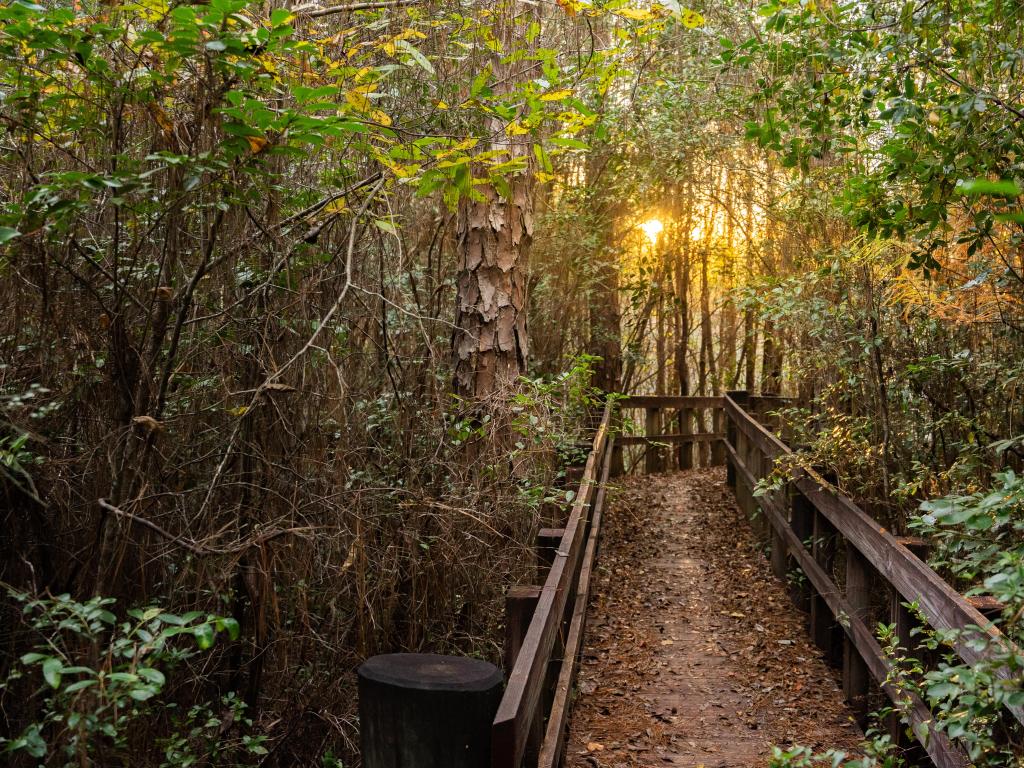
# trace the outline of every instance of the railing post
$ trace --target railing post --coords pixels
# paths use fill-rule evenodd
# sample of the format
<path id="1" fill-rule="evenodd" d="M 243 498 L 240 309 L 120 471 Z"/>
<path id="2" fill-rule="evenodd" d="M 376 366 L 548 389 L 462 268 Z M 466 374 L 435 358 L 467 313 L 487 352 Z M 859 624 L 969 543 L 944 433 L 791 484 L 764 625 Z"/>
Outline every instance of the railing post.
<path id="1" fill-rule="evenodd" d="M 622 445 L 621 447 L 616 440 L 612 446 L 612 454 L 609 472 L 609 477 L 617 477 L 622 475 L 625 471 Z M 612 406 L 610 422 L 609 426 L 613 434 L 620 434 L 622 426 L 622 411 L 617 402 L 611 404 Z"/>
<path id="2" fill-rule="evenodd" d="M 645 449 L 645 473 L 652 474 L 661 472 L 663 469 L 661 458 L 661 447 L 652 445 L 649 441 L 653 437 L 659 434 L 660 412 L 658 408 L 654 407 L 650 407 L 646 409 L 645 429 L 645 435 L 648 440 Z"/>
<path id="3" fill-rule="evenodd" d="M 904 650 L 907 656 L 920 658 L 926 650 L 912 633 L 919 625 L 918 620 L 904 604 L 904 599 L 897 589 L 892 588 L 890 596 L 889 617 L 890 623 L 894 625 L 899 644 Z M 908 737 L 907 730 L 904 726 L 899 712 L 893 712 L 887 718 L 887 728 L 893 744 L 905 750 L 910 750 L 908 764 L 926 763 L 926 756 L 916 738 Z M 925 540 L 902 537 L 898 540 L 921 560 L 927 561 L 929 546 Z M 926 665 L 928 659 L 921 659 Z"/>
<path id="4" fill-rule="evenodd" d="M 726 439 L 736 452 L 737 456 L 740 455 L 737 436 L 737 428 L 732 416 L 726 415 Z M 727 484 L 737 492 L 737 475 L 736 468 L 730 455 L 727 461 Z M 742 390 L 727 391 L 725 395 L 741 406 L 749 397 L 749 393 Z"/>
<path id="5" fill-rule="evenodd" d="M 823 652 L 826 662 L 837 668 L 842 662 L 843 632 L 826 601 L 821 595 L 813 594 L 811 600 L 811 632 L 813 640 Z M 834 580 L 834 568 L 837 532 L 829 520 L 819 511 L 815 509 L 813 518 L 812 539 L 812 548 L 814 559 L 830 578 Z"/>
<path id="6" fill-rule="evenodd" d="M 813 531 L 815 510 L 813 504 L 793 487 L 790 501 L 791 521 L 791 526 L 794 532 L 802 543 L 813 539 Z M 805 578 L 803 582 L 794 584 L 791 589 L 792 600 L 802 611 L 809 612 L 811 607 L 812 588 Z M 789 570 L 795 570 L 799 567 L 795 558 L 789 558 Z"/>
<path id="7" fill-rule="evenodd" d="M 868 696 L 871 680 L 868 667 L 848 634 L 844 640 L 843 682 L 845 696 L 861 727 L 865 725 L 869 711 Z M 846 578 L 845 599 L 854 616 L 868 623 L 871 595 L 871 566 L 864 556 L 848 541 L 846 547 Z"/>
<path id="8" fill-rule="evenodd" d="M 689 469 L 694 466 L 693 459 L 693 442 L 682 442 L 677 447 L 678 464 L 680 469 Z M 690 408 L 681 408 L 678 412 L 679 435 L 688 436 L 693 435 L 693 423 L 694 411 Z"/>
<path id="9" fill-rule="evenodd" d="M 711 466 L 721 466 L 725 461 L 725 451 L 724 447 L 718 439 L 711 443 Z M 718 435 L 722 433 L 724 417 L 724 404 L 723 407 L 711 409 L 712 419 L 712 432 Z"/>
<path id="10" fill-rule="evenodd" d="M 510 588 L 506 594 L 505 607 L 505 636 L 503 652 L 503 663 L 507 674 L 511 673 L 537 606 L 542 590 L 541 586 L 527 585 L 518 585 Z M 531 758 L 535 763 L 543 736 L 543 708 L 538 706 L 531 726 L 524 753 L 526 765 Z"/>
<path id="11" fill-rule="evenodd" d="M 555 555 L 565 531 L 565 528 L 542 528 L 538 531 L 536 543 L 537 580 L 540 584 L 545 580 L 547 573 L 554 561 Z"/>
<path id="12" fill-rule="evenodd" d="M 428 654 L 388 654 L 370 658 L 358 669 L 358 691 L 362 764 L 368 768 L 395 768 L 414 765 L 418 768 L 490 768 L 491 727 L 502 693 L 502 673 L 494 665 L 478 659 Z"/>

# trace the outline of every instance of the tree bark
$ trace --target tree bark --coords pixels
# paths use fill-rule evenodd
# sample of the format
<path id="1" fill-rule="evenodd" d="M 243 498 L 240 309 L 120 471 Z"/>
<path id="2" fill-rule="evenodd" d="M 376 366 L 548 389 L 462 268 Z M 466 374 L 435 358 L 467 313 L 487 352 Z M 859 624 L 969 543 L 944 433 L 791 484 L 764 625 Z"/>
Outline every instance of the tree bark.
<path id="1" fill-rule="evenodd" d="M 483 201 L 465 201 L 460 211 L 458 240 L 460 260 L 457 287 L 456 322 L 452 340 L 455 393 L 466 398 L 481 399 L 512 386 L 525 371 L 528 357 L 526 268 L 533 227 L 532 182 L 522 177 L 514 181 L 510 200 L 503 199 L 491 186 L 482 187 Z"/>

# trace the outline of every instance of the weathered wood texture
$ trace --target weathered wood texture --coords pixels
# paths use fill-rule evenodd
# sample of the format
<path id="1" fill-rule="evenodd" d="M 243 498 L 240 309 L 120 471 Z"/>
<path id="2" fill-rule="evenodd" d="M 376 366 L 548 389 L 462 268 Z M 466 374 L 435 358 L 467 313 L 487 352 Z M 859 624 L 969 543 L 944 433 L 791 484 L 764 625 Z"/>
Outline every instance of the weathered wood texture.
<path id="1" fill-rule="evenodd" d="M 549 566 L 529 622 L 513 660 L 508 658 L 508 682 L 491 728 L 491 765 L 495 768 L 520 768 L 523 764 L 555 767 L 560 763 L 573 683 L 582 641 L 590 576 L 597 551 L 605 484 L 612 465 L 613 441 L 609 434 L 612 406 L 608 404 L 597 431 L 570 514 Z M 531 734 L 537 732 L 538 722 L 544 734 L 535 757 Z M 545 531 L 538 544 L 550 546 L 552 531 Z"/>
<path id="2" fill-rule="evenodd" d="M 641 467 L 645 473 L 650 474 L 676 469 L 687 469 L 696 466 L 711 466 L 724 464 L 724 397 L 644 396 L 628 396 L 616 402 L 617 407 L 622 410 L 644 410 L 642 425 L 644 434 L 628 434 L 616 436 L 617 449 L 643 446 L 643 451 L 634 454 L 635 460 L 630 463 L 631 468 Z M 711 431 L 703 431 L 710 425 Z"/>
<path id="3" fill-rule="evenodd" d="M 487 738 L 487 723 L 493 715 L 501 695 L 502 674 L 494 665 L 478 659 L 427 654 L 388 654 L 369 658 L 358 670 L 358 680 L 362 762 L 368 768 L 403 768 L 414 765 L 420 768 L 486 768 L 490 758 L 490 745 Z"/>
<path id="4" fill-rule="evenodd" d="M 978 608 L 954 590 L 912 550 L 914 542 L 897 539 L 810 469 L 793 468 L 787 484 L 795 502 L 791 508 L 777 490 L 754 498 L 751 491 L 779 458 L 793 452 L 744 407 L 745 393 L 729 393 L 725 400 L 728 477 L 742 507 L 753 515 L 758 506 L 770 525 L 773 541 L 805 576 L 811 593 L 794 595 L 810 608 L 812 636 L 833 661 L 837 661 L 836 633 L 845 631 L 844 688 L 858 714 L 866 714 L 869 679 L 873 678 L 894 702 L 906 702 L 905 713 L 934 765 L 946 768 L 969 765 L 964 752 L 931 727 L 934 717 L 923 700 L 885 685 L 890 665 L 867 623 L 871 594 L 880 589 L 891 590 L 892 616 L 902 637 L 909 634 L 911 619 L 900 605 L 904 602 L 916 602 L 929 625 L 939 630 L 976 628 L 987 635 L 993 644 L 960 642 L 956 652 L 969 664 L 989 657 L 1006 640 Z M 845 546 L 845 591 L 834 582 L 833 567 L 838 546 Z M 1020 720 L 1023 713 L 1014 707 L 1010 712 Z"/>

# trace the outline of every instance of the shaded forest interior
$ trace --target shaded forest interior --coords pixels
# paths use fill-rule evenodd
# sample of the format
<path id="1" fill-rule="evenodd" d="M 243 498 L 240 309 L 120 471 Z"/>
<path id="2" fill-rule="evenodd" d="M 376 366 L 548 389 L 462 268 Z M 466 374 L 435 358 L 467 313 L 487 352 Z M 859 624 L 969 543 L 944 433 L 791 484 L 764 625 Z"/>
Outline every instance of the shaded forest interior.
<path id="1" fill-rule="evenodd" d="M 0 752 L 14 766 L 354 765 L 359 758 L 353 670 L 368 655 L 397 650 L 453 653 L 500 661 L 504 593 L 534 575 L 534 538 L 572 502 L 571 477 L 609 394 L 715 396 L 734 389 L 788 398 L 776 418 L 803 465 L 822 468 L 886 529 L 926 540 L 933 565 L 957 590 L 987 597 L 1011 647 L 988 666 L 948 662 L 925 675 L 906 673 L 978 765 L 1016 765 L 1023 741 L 1003 706 L 1022 706 L 1020 642 L 1024 623 L 1024 428 L 1024 211 L 1023 25 L 1017 3 L 771 0 L 766 3 L 392 0 L 340 5 L 212 0 L 208 3 L 17 0 L 0 8 Z M 685 429 L 708 434 L 718 427 L 702 412 Z M 626 418 L 622 434 L 662 431 Z M 810 765 L 796 752 L 778 765 Z"/>

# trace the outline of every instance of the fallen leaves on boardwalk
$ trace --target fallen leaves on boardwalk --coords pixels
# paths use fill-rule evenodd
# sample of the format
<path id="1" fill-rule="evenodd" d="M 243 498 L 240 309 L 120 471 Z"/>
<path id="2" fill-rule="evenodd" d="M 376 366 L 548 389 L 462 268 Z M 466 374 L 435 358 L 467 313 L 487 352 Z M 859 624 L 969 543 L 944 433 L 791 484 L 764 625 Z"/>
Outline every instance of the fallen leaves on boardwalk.
<path id="1" fill-rule="evenodd" d="M 566 764 L 580 768 L 608 768 L 675 765 L 714 768 L 764 765 L 772 744 L 855 749 L 862 738 L 844 704 L 835 673 L 827 667 L 805 633 L 804 616 L 792 606 L 784 585 L 774 578 L 741 511 L 735 505 L 720 468 L 656 477 L 625 478 L 613 494 L 605 523 L 597 583 L 592 597 L 578 697 L 573 714 Z"/>

